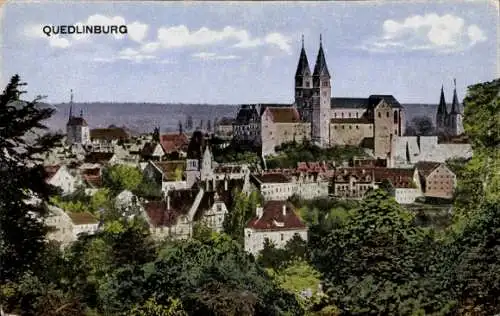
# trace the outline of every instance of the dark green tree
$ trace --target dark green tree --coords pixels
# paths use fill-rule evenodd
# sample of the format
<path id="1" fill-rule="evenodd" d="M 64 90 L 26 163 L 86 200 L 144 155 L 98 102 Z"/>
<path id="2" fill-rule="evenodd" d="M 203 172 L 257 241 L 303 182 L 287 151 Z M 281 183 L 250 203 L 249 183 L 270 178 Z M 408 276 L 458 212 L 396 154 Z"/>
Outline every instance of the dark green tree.
<path id="1" fill-rule="evenodd" d="M 56 191 L 45 182 L 45 173 L 38 157 L 57 145 L 61 141 L 61 136 L 48 133 L 44 121 L 52 116 L 54 109 L 37 107 L 39 99 L 26 103 L 19 98 L 24 93 L 20 88 L 26 85 L 21 82 L 19 75 L 14 75 L 0 97 L 0 188 L 0 253 L 0 284 L 10 281 L 14 281 L 25 272 L 31 270 L 39 264 L 45 248 L 45 242 L 46 228 L 43 223 L 43 219 L 47 212 L 44 204 Z M 40 203 L 29 203 L 25 202 L 35 197 L 39 199 Z"/>

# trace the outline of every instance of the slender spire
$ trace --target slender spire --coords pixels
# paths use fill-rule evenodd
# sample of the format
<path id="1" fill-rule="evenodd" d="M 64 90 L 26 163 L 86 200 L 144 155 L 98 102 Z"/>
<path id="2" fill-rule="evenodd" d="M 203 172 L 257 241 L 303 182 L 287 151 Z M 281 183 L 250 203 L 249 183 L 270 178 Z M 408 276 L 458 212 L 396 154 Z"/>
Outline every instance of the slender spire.
<path id="1" fill-rule="evenodd" d="M 80 112 L 80 117 L 83 117 L 83 109 L 81 109 Z"/>
<path id="2" fill-rule="evenodd" d="M 459 103 L 457 95 L 456 86 L 456 80 L 454 77 L 454 89 L 452 105 L 451 109 L 450 114 L 460 114 Z"/>
<path id="3" fill-rule="evenodd" d="M 70 118 L 74 115 L 72 115 L 73 99 L 73 91 L 71 88 L 70 93 L 70 103 L 69 118 Z"/>
<path id="4" fill-rule="evenodd" d="M 447 111 L 447 107 L 444 94 L 444 88 L 442 84 L 440 99 L 437 110 L 436 121 L 436 128 L 441 129 L 445 128 L 448 113 Z"/>
<path id="5" fill-rule="evenodd" d="M 322 45 L 322 36 L 320 33 L 320 44 L 319 51 L 317 57 L 315 66 L 313 76 L 325 76 L 330 77 L 330 76 L 326 62 L 326 60 Z"/>
<path id="6" fill-rule="evenodd" d="M 302 34 L 302 46 L 301 50 L 298 64 L 296 74 L 295 76 L 297 77 L 301 76 L 308 75 L 311 73 L 306 53 L 304 47 L 304 37 Z"/>

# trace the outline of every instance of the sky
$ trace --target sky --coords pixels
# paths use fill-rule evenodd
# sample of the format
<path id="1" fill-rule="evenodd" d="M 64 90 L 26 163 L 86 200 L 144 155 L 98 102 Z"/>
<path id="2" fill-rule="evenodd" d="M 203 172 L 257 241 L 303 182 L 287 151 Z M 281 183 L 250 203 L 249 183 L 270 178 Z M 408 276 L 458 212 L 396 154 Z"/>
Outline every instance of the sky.
<path id="1" fill-rule="evenodd" d="M 2 7 L 0 46 L 1 86 L 5 86 L 12 75 L 18 73 L 27 84 L 27 98 L 45 94 L 49 103 L 69 102 L 71 88 L 76 102 L 110 101 L 115 102 L 171 102 L 227 104 L 258 103 L 292 103 L 294 95 L 294 78 L 303 36 L 310 67 L 314 67 L 321 33 L 323 46 L 332 80 L 332 97 L 367 97 L 371 94 L 392 94 L 402 103 L 438 103 L 442 84 L 445 90 L 447 101 L 451 102 L 455 77 L 460 100 L 465 96 L 467 86 L 499 78 L 498 51 L 499 10 L 495 0 L 454 0 L 450 1 L 401 1 L 275 2 L 101 2 L 56 2 L 10 1 Z M 127 34 L 54 35 L 48 36 L 41 31 L 45 25 L 127 25 Z"/>

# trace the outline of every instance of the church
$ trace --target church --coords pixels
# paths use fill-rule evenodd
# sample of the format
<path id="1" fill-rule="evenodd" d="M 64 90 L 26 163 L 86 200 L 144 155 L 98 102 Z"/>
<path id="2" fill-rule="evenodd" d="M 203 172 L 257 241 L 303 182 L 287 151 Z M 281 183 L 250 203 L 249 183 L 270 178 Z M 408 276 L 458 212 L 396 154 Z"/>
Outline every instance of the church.
<path id="1" fill-rule="evenodd" d="M 311 71 L 303 40 L 294 82 L 295 94 L 295 100 L 293 104 L 269 104 L 241 105 L 232 129 L 235 141 L 249 141 L 262 148 L 262 155 L 269 155 L 274 154 L 275 147 L 286 142 L 309 140 L 323 148 L 338 145 L 347 145 L 360 146 L 372 149 L 374 157 L 387 159 L 391 151 L 392 144 L 396 137 L 403 135 L 405 128 L 405 119 L 404 110 L 400 103 L 391 95 L 371 95 L 365 98 L 332 97 L 332 80 L 327 64 L 321 36 L 314 69 Z"/>

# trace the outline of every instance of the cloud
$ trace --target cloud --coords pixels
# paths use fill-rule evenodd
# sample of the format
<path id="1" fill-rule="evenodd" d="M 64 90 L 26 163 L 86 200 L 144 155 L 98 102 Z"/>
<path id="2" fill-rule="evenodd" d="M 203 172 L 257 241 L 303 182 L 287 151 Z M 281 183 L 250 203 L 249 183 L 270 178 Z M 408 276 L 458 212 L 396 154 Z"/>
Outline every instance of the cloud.
<path id="1" fill-rule="evenodd" d="M 465 20 L 460 17 L 449 14 L 440 16 L 435 13 L 424 15 L 414 15 L 409 17 L 402 21 L 388 20 L 384 21 L 382 28 L 382 35 L 365 42 L 362 48 L 367 50 L 376 52 L 399 51 L 430 50 L 440 52 L 446 52 L 461 51 L 487 39 L 485 34 L 478 26 L 474 24 L 466 26 Z"/>
<path id="2" fill-rule="evenodd" d="M 71 45 L 69 41 L 65 38 L 64 38 L 57 36 L 51 36 L 49 39 L 49 43 L 51 47 L 62 48 L 66 48 L 70 46 Z"/>
<path id="3" fill-rule="evenodd" d="M 128 34 L 131 39 L 137 42 L 142 42 L 143 40 L 146 36 L 148 29 L 148 25 L 136 21 L 128 25 L 127 28 Z"/>
<path id="4" fill-rule="evenodd" d="M 204 52 L 200 52 L 198 53 L 192 54 L 191 56 L 198 59 L 209 60 L 230 60 L 239 59 L 240 57 L 241 56 L 231 55 L 217 55 L 216 53 Z"/>
<path id="5" fill-rule="evenodd" d="M 155 59 L 156 57 L 152 55 L 143 54 L 140 52 L 134 49 L 130 48 L 127 48 L 119 52 L 118 59 L 125 60 L 129 60 L 137 62 L 141 62 L 145 60 Z"/>
<path id="6" fill-rule="evenodd" d="M 192 31 L 184 25 L 163 27 L 158 30 L 158 40 L 163 48 L 174 48 L 194 46 L 204 46 L 218 43 L 226 41 L 236 41 L 231 47 L 242 48 L 251 48 L 261 46 L 266 44 L 273 45 L 288 53 L 291 51 L 290 42 L 289 38 L 279 33 L 271 33 L 262 38 L 252 38 L 248 31 L 229 26 L 227 26 L 220 30 L 213 30 L 206 27 L 203 27 L 196 31 Z"/>

